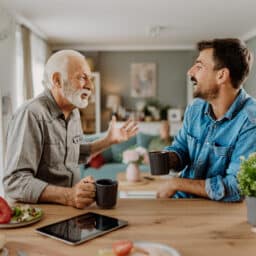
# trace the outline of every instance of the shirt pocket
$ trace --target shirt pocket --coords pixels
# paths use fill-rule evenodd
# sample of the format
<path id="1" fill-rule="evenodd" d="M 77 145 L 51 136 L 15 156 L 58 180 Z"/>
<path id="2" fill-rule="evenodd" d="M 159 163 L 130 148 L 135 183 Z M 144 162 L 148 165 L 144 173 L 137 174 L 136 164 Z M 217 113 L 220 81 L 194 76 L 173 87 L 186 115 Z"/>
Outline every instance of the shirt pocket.
<path id="1" fill-rule="evenodd" d="M 227 146 L 213 145 L 213 149 L 215 154 L 219 157 L 229 157 L 230 155 L 231 150 L 232 148 L 231 146 Z"/>
<path id="2" fill-rule="evenodd" d="M 62 159 L 61 161 L 60 145 L 60 141 L 54 140 L 48 140 L 46 141 L 45 141 L 44 145 L 43 160 L 48 166 L 57 168 L 57 166 L 61 163 Z"/>
<path id="3" fill-rule="evenodd" d="M 212 147 L 212 151 L 210 155 L 210 160 L 211 162 L 209 166 L 212 166 L 212 175 L 224 175 L 226 170 L 228 166 L 229 165 L 233 147 L 231 146 L 225 146 L 213 144 Z"/>

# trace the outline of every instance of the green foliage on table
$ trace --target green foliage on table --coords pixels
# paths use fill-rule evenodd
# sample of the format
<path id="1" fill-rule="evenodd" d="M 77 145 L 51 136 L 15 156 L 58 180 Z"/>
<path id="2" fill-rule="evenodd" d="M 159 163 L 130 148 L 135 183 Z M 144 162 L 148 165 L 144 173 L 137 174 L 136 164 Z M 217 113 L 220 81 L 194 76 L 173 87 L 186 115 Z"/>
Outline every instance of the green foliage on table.
<path id="1" fill-rule="evenodd" d="M 252 197 L 256 197 L 256 153 L 253 153 L 249 155 L 248 159 L 245 159 L 243 156 L 241 159 L 240 171 L 238 173 L 238 177 L 239 187 L 243 195 Z"/>
<path id="2" fill-rule="evenodd" d="M 41 209 L 39 208 L 32 207 L 28 205 L 17 205 L 13 207 L 12 208 L 12 214 L 11 223 L 17 223 L 29 221 L 39 218 L 43 215 L 43 213 Z"/>

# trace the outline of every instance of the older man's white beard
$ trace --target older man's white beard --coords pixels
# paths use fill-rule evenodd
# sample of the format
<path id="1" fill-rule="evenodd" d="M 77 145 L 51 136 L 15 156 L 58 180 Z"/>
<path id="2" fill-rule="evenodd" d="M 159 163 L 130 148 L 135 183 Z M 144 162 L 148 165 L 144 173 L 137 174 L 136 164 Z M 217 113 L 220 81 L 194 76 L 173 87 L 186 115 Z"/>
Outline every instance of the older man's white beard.
<path id="1" fill-rule="evenodd" d="M 65 81 L 64 80 L 63 93 L 65 98 L 72 104 L 76 107 L 79 108 L 86 108 L 88 105 L 88 100 L 92 92 L 86 89 L 77 90 L 73 89 L 71 84 L 69 82 Z M 81 98 L 82 94 L 87 94 L 87 98 L 83 99 Z"/>

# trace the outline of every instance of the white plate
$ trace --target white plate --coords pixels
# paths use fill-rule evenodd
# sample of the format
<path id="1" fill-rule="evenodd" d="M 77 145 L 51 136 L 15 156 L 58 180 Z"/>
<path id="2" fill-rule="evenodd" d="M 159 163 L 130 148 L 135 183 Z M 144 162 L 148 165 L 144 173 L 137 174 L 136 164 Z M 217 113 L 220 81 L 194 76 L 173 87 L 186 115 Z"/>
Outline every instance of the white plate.
<path id="1" fill-rule="evenodd" d="M 144 241 L 138 241 L 134 243 L 134 245 L 144 249 L 150 252 L 151 247 L 152 249 L 152 254 L 149 255 L 170 256 L 180 256 L 180 253 L 179 255 L 178 251 L 171 247 L 163 244 L 150 242 Z M 135 252 L 135 253 L 132 254 L 132 256 L 140 256 L 143 254 L 139 253 L 141 254 Z M 153 250 L 155 249 L 159 251 L 159 254 L 153 254 Z"/>
<path id="2" fill-rule="evenodd" d="M 14 228 L 23 227 L 29 225 L 30 225 L 37 222 L 41 220 L 43 216 L 43 212 L 40 208 L 36 208 L 37 211 L 41 211 L 42 212 L 41 216 L 40 216 L 29 221 L 25 221 L 17 223 L 12 223 L 12 222 L 4 224 L 0 224 L 0 229 L 3 228 L 1 229 L 8 228 Z"/>

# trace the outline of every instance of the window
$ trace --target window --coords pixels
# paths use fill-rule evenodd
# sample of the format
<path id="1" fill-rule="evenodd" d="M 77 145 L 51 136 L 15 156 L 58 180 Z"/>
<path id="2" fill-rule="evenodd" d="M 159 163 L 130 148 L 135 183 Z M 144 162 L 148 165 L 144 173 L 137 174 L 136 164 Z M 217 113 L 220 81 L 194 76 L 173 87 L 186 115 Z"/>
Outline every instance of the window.
<path id="1" fill-rule="evenodd" d="M 32 33 L 30 38 L 31 40 L 31 57 L 32 71 L 33 91 L 33 95 L 34 97 L 40 94 L 44 89 L 42 82 L 43 78 L 44 68 L 48 55 L 48 47 L 45 41 L 36 35 Z"/>
<path id="2" fill-rule="evenodd" d="M 15 83 L 16 91 L 16 102 L 16 106 L 13 107 L 16 109 L 21 106 L 25 99 L 24 98 L 24 91 L 23 84 L 24 78 L 23 74 L 24 72 L 23 51 L 22 34 L 20 25 L 16 25 L 15 37 L 16 57 L 16 68 L 15 66 L 16 74 L 16 79 Z"/>

